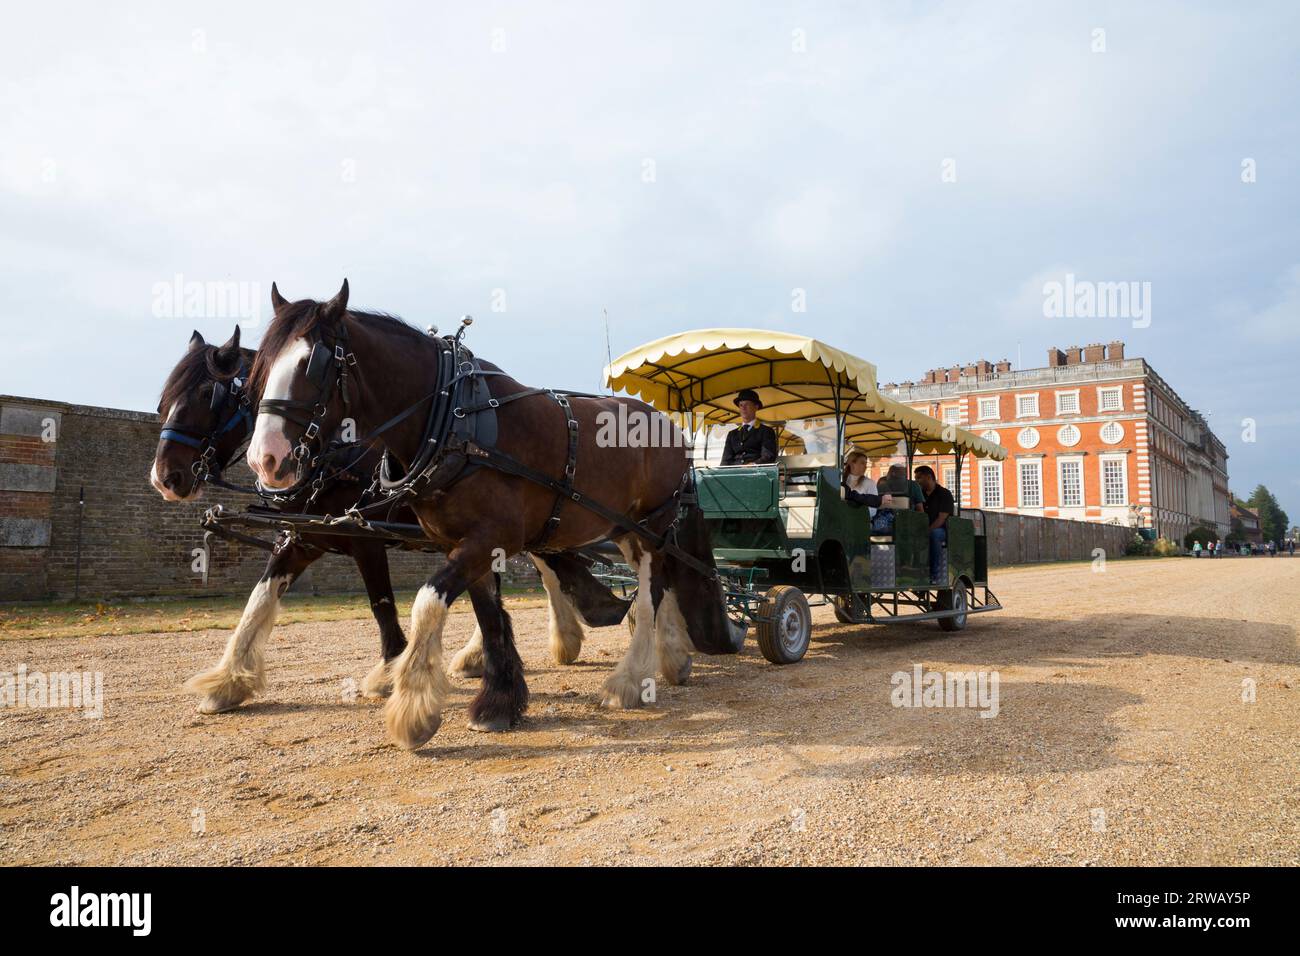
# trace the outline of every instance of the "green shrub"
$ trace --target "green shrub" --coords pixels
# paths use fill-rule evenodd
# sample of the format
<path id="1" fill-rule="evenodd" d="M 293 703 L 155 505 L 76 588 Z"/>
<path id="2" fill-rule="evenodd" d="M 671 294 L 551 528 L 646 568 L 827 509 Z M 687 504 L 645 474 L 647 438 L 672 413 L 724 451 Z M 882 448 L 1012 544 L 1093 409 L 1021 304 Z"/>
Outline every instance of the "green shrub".
<path id="1" fill-rule="evenodd" d="M 1177 543 L 1167 538 L 1161 537 L 1154 542 L 1153 550 L 1153 554 L 1158 557 L 1163 557 L 1176 556 L 1180 554 L 1181 550 Z"/>

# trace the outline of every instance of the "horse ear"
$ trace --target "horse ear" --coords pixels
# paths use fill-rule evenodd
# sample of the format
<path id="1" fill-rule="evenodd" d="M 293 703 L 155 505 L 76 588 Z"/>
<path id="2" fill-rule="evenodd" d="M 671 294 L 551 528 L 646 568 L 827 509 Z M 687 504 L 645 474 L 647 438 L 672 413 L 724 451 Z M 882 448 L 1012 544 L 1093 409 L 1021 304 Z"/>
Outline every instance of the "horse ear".
<path id="1" fill-rule="evenodd" d="M 224 372 L 231 372 L 238 368 L 240 357 L 240 330 L 237 324 L 231 338 L 223 345 L 218 348 L 214 355 L 214 364 Z"/>
<path id="2" fill-rule="evenodd" d="M 346 277 L 337 295 L 332 299 L 322 305 L 320 315 L 323 323 L 332 325 L 340 321 L 347 310 L 349 295 L 349 285 Z"/>
<path id="3" fill-rule="evenodd" d="M 271 298 L 273 309 L 277 311 L 289 303 L 279 292 L 275 282 L 273 282 L 271 293 Z"/>
<path id="4" fill-rule="evenodd" d="M 194 350 L 202 347 L 206 344 L 204 338 L 198 330 L 194 330 L 188 344 L 189 350 Z"/>

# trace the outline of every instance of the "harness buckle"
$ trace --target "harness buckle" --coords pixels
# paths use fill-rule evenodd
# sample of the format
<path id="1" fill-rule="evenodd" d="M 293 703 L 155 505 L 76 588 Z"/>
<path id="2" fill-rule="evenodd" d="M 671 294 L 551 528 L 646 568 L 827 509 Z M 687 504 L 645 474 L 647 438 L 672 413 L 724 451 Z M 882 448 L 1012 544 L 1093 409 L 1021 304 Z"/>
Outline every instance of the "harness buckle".
<path id="1" fill-rule="evenodd" d="M 352 366 L 356 366 L 357 360 L 354 353 L 348 352 L 346 356 L 347 363 Z"/>
<path id="2" fill-rule="evenodd" d="M 314 439 L 319 432 L 319 428 L 317 423 L 313 421 L 308 426 L 304 435 L 304 439 L 309 440 Z"/>
<path id="3" fill-rule="evenodd" d="M 467 360 L 460 363 L 458 367 L 458 372 L 461 374 L 471 374 L 474 370 L 473 363 Z"/>
<path id="4" fill-rule="evenodd" d="M 336 361 L 341 363 L 345 361 L 346 355 L 344 348 L 341 344 L 336 344 L 334 351 L 334 356 Z"/>
<path id="5" fill-rule="evenodd" d="M 458 419 L 462 419 L 466 417 L 465 412 L 463 408 L 459 406 L 453 409 L 453 415 Z"/>
<path id="6" fill-rule="evenodd" d="M 500 401 L 494 398 L 489 398 L 487 403 L 489 407 L 495 409 L 500 407 Z"/>

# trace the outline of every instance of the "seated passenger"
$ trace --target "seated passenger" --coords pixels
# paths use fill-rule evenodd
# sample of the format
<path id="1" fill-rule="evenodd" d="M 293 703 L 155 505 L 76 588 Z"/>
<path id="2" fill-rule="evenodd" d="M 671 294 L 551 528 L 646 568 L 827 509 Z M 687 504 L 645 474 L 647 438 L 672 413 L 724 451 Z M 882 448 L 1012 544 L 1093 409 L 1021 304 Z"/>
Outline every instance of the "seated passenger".
<path id="1" fill-rule="evenodd" d="M 734 400 L 742 419 L 741 425 L 727 433 L 720 465 L 770 464 L 775 462 L 777 457 L 777 442 L 775 430 L 756 420 L 756 412 L 763 407 L 757 394 L 752 389 L 742 389 Z"/>
<path id="2" fill-rule="evenodd" d="M 866 475 L 869 461 L 866 455 L 855 450 L 845 457 L 842 479 L 846 500 L 855 505 L 868 505 L 869 515 L 874 519 L 877 514 L 877 509 L 882 506 L 882 499 L 875 491 L 875 485 Z"/>
<path id="3" fill-rule="evenodd" d="M 955 511 L 955 502 L 950 491 L 938 484 L 933 470 L 928 466 L 923 465 L 916 468 L 915 475 L 925 494 L 924 510 L 929 518 L 929 551 L 931 584 L 947 584 L 939 579 L 940 568 L 942 561 L 942 549 L 947 539 L 946 521 Z"/>
<path id="4" fill-rule="evenodd" d="M 896 464 L 890 466 L 886 475 L 881 477 L 878 483 L 878 489 L 881 495 L 890 498 L 890 505 L 878 513 L 872 527 L 874 531 L 881 533 L 892 532 L 896 510 L 915 510 L 923 499 L 918 485 L 907 480 L 905 466 Z"/>

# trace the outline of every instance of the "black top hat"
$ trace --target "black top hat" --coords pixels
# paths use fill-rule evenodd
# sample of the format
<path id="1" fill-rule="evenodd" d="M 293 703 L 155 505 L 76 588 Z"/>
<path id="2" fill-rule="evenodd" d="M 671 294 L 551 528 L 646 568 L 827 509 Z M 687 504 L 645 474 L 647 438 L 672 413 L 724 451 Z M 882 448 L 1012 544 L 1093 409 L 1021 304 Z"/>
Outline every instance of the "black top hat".
<path id="1" fill-rule="evenodd" d="M 738 406 L 741 401 L 749 401 L 754 403 L 758 408 L 762 408 L 763 404 L 754 390 L 750 389 L 742 389 L 733 400 L 733 404 Z"/>

